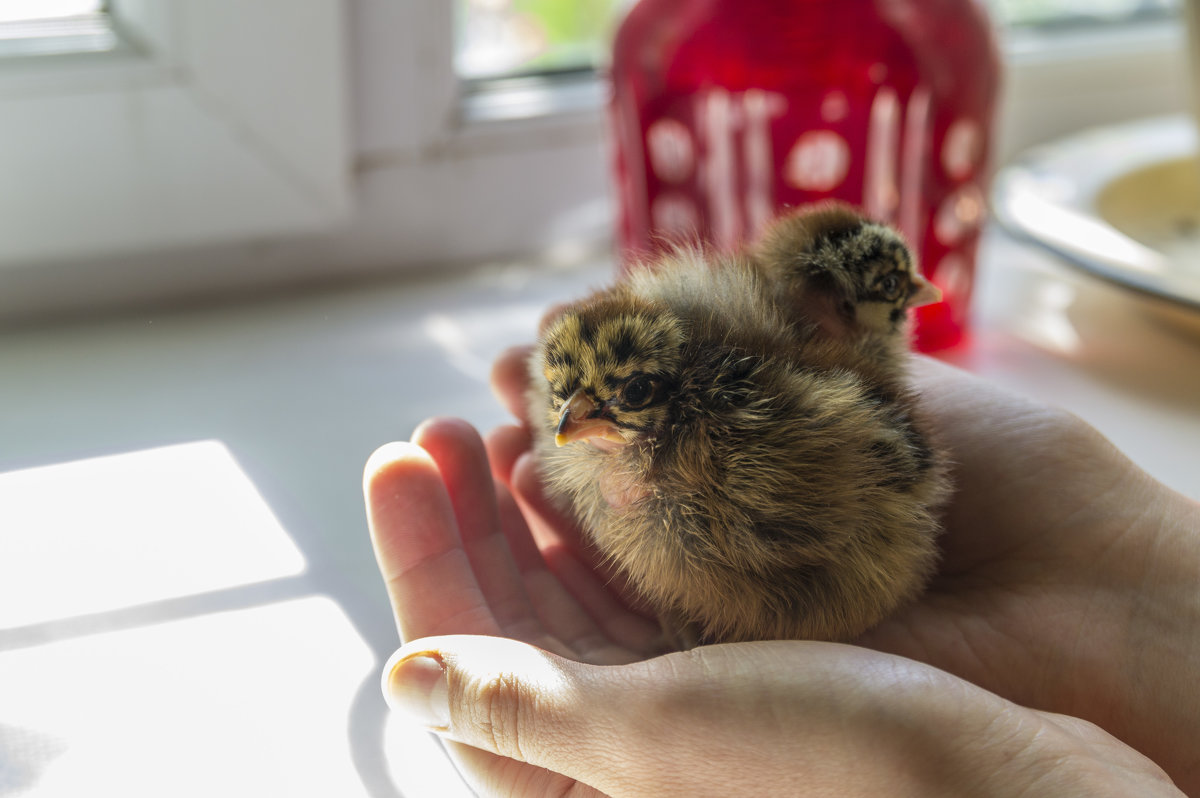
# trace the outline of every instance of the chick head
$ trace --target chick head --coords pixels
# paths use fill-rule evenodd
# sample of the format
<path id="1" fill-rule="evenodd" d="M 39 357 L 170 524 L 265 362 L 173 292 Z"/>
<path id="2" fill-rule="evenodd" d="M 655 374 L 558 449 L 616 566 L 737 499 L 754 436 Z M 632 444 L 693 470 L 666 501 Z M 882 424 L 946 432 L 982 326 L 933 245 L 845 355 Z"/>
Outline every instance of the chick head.
<path id="1" fill-rule="evenodd" d="M 853 286 L 854 319 L 863 327 L 879 330 L 895 330 L 904 322 L 906 309 L 941 300 L 940 291 L 917 271 L 911 252 L 897 233 L 885 226 L 864 222 L 853 228 L 832 231 L 817 240 L 812 256 L 815 265 L 825 261 L 840 262 L 849 275 Z"/>
<path id="2" fill-rule="evenodd" d="M 781 263 L 786 273 L 801 274 L 840 298 L 839 313 L 859 327 L 880 332 L 896 332 L 904 323 L 906 309 L 940 301 L 941 291 L 918 272 L 913 254 L 899 233 L 889 227 L 872 222 L 848 206 L 838 203 L 828 203 L 781 219 L 768 232 L 759 248 L 760 256 Z"/>
<path id="3" fill-rule="evenodd" d="M 558 446 L 584 441 L 604 450 L 613 449 L 650 436 L 662 428 L 668 419 L 670 395 L 677 382 L 685 336 L 682 321 L 665 309 L 627 298 L 606 296 L 571 307 L 546 329 L 539 352 L 543 374 L 549 386 L 550 404 L 547 417 L 556 433 L 555 440 Z"/>

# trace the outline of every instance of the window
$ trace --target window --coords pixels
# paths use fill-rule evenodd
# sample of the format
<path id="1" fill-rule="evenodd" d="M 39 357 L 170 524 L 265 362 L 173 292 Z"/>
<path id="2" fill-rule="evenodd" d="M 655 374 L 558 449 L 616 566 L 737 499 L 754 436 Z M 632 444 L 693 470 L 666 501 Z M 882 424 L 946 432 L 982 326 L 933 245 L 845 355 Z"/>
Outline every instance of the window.
<path id="1" fill-rule="evenodd" d="M 1009 58 L 1009 100 L 1005 106 L 1015 114 L 1001 138 L 1005 155 L 1078 127 L 1167 110 L 1182 110 L 1184 70 L 1179 0 L 987 0 Z M 462 119 L 472 123 L 536 116 L 600 103 L 603 92 L 585 88 L 604 67 L 613 30 L 633 0 L 592 0 L 571 4 L 540 0 L 456 0 L 455 70 L 463 99 Z"/>
<path id="2" fill-rule="evenodd" d="M 458 76 L 468 81 L 534 74 L 546 74 L 602 68 L 606 61 L 608 46 L 617 23 L 634 0 L 580 0 L 571 4 L 549 0 L 456 0 L 455 66 Z M 995 22 L 1009 30 L 1055 32 L 1082 28 L 1174 19 L 1179 14 L 1178 0 L 989 0 Z"/>
<path id="3" fill-rule="evenodd" d="M 547 225 L 582 232 L 570 222 L 590 217 L 587 209 L 607 197 L 607 161 L 602 146 L 604 85 L 594 74 L 603 70 L 609 40 L 616 22 L 632 3 L 627 0 L 592 0 L 570 4 L 543 0 L 459 0 L 454 4 L 455 57 L 441 81 L 446 99 L 435 150 L 461 158 L 497 163 L 503 158 L 524 162 L 521 181 L 493 189 L 482 181 L 472 187 L 469 205 L 501 203 L 505 192 L 519 185 L 523 204 L 534 214 L 523 224 L 521 208 L 505 207 L 510 222 L 532 246 L 542 243 Z M 1008 62 L 997 150 L 998 162 L 1034 144 L 1092 125 L 1186 109 L 1185 61 L 1177 0 L 989 0 Z M 543 151 L 587 140 L 595 147 L 573 155 L 592 161 L 557 162 Z M 536 198 L 540 191 L 552 191 L 554 201 L 543 206 Z M 556 175 L 556 180 L 539 181 L 539 165 Z M 506 252 L 514 242 L 507 242 L 493 251 Z M 573 182 L 581 186 L 577 195 L 569 189 Z"/>
<path id="4" fill-rule="evenodd" d="M 0 23 L 9 23 L 35 21 L 51 19 L 65 19 L 102 13 L 104 9 L 103 0 L 0 0 Z"/>
<path id="5" fill-rule="evenodd" d="M 1061 28 L 1083 25 L 1121 24 L 1138 21 L 1159 20 L 1177 15 L 1179 11 L 1177 0 L 989 0 L 999 21 L 1006 26 L 1021 27 Z"/>
<path id="6" fill-rule="evenodd" d="M 0 0 L 0 58 L 39 55 L 57 55 L 70 53 L 110 51 L 117 45 L 117 38 L 112 28 L 102 0 Z"/>
<path id="7" fill-rule="evenodd" d="M 0 300 L 0 315 L 46 303 L 65 306 L 352 273 L 384 272 L 489 259 L 606 251 L 612 214 L 603 107 L 605 85 L 592 70 L 603 63 L 612 26 L 631 0 L 261 0 L 252 4 L 230 0 L 110 0 L 105 7 L 125 48 L 89 56 L 39 58 L 38 69 L 0 67 L 0 243 L 0 274 L 9 271 Z M 1087 126 L 1187 109 L 1185 51 L 1175 2 L 1156 0 L 993 0 L 998 15 L 1012 22 L 1001 30 L 1008 61 L 999 145 L 1000 157 Z M 184 80 L 194 73 L 212 86 Z"/>
<path id="8" fill-rule="evenodd" d="M 468 81 L 534 73 L 546 74 L 591 70 L 605 63 L 613 30 L 622 13 L 632 4 L 630 0 L 578 0 L 568 3 L 551 0 L 456 0 L 456 23 L 455 64 L 458 75 Z"/>

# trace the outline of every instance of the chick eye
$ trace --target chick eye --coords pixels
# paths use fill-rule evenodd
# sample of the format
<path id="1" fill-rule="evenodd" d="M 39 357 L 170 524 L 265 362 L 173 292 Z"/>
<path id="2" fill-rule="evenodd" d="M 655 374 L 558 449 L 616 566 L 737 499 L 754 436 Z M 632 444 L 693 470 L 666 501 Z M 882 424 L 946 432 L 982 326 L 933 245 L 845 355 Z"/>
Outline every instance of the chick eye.
<path id="1" fill-rule="evenodd" d="M 638 408 L 649 402 L 653 393 L 653 384 L 651 378 L 644 376 L 636 376 L 627 381 L 622 390 L 622 400 L 625 406 L 631 408 Z"/>
<path id="2" fill-rule="evenodd" d="M 880 290 L 888 301 L 897 299 L 900 293 L 901 283 L 900 277 L 896 272 L 892 272 L 882 278 L 880 285 Z"/>

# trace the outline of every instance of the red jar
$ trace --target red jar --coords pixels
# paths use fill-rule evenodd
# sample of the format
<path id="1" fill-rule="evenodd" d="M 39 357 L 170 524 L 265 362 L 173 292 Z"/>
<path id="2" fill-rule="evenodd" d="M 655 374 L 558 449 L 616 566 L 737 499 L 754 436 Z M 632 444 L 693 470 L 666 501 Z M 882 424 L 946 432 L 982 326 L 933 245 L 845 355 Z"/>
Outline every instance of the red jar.
<path id="1" fill-rule="evenodd" d="M 626 266 L 675 240 L 698 238 L 724 250 L 753 239 L 764 223 L 783 208 L 833 197 L 858 205 L 874 219 L 898 226 L 919 254 L 925 275 L 943 290 L 945 301 L 918 310 L 917 347 L 929 351 L 958 343 L 964 331 L 985 204 L 992 123 L 1000 72 L 998 51 L 985 12 L 976 0 L 641 0 L 631 10 L 617 33 L 613 58 L 611 114 L 620 215 L 617 237 Z"/>

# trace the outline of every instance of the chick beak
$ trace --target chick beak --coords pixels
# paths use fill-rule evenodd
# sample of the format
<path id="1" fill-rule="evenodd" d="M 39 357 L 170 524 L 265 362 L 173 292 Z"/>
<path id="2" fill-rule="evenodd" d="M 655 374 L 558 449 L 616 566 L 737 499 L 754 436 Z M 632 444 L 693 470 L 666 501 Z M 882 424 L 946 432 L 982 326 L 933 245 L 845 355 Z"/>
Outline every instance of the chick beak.
<path id="1" fill-rule="evenodd" d="M 563 406 L 556 431 L 555 442 L 560 447 L 576 441 L 582 440 L 603 446 L 603 442 L 610 444 L 622 444 L 626 443 L 613 420 L 601 415 L 601 411 L 593 400 L 581 390 L 575 392 Z"/>
<path id="2" fill-rule="evenodd" d="M 935 285 L 922 275 L 913 273 L 911 281 L 911 286 L 906 307 L 913 308 L 931 304 L 941 301 L 943 292 Z"/>

